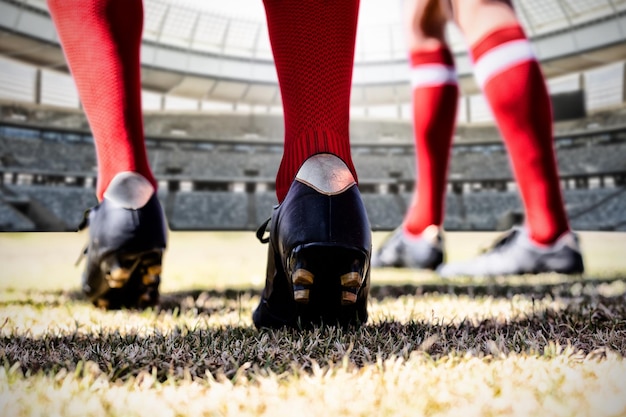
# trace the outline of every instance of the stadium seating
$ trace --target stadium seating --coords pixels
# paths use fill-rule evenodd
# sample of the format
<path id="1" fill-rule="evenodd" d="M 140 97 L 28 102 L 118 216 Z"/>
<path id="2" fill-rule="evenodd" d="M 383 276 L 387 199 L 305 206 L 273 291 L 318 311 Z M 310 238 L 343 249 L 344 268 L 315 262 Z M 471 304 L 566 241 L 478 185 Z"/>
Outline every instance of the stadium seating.
<path id="1" fill-rule="evenodd" d="M 620 142 L 616 143 L 611 143 L 594 145 L 590 143 L 586 146 L 582 147 L 562 147 L 557 150 L 557 157 L 560 171 L 562 175 L 581 174 L 586 174 L 611 171 L 621 171 L 626 170 L 626 160 L 623 155 L 626 155 L 626 142 Z"/>
<path id="2" fill-rule="evenodd" d="M 252 229 L 268 218 L 277 200 L 273 191 L 253 191 L 255 187 L 242 189 L 243 183 L 271 184 L 281 161 L 283 127 L 281 117 L 273 115 L 215 114 L 204 113 L 182 114 L 158 112 L 146 115 L 147 148 L 152 169 L 160 181 L 185 183 L 183 191 L 162 191 L 159 195 L 172 229 Z M 66 177 L 80 179 L 95 176 L 96 157 L 83 112 L 37 106 L 20 106 L 0 104 L 0 174 L 6 182 L 5 189 L 43 209 L 51 218 L 68 230 L 80 220 L 83 210 L 95 204 L 92 188 L 66 186 Z M 609 112 L 592 114 L 584 119 L 555 123 L 557 156 L 560 173 L 578 186 L 587 187 L 587 178 L 609 175 L 607 188 L 569 189 L 565 191 L 566 208 L 576 229 L 625 229 L 626 195 L 622 184 L 626 171 L 626 140 L 626 108 Z M 450 178 L 463 193 L 446 195 L 446 230 L 494 230 L 505 216 L 522 211 L 518 193 L 488 189 L 512 181 L 511 164 L 494 125 L 459 125 L 449 167 Z M 353 159 L 360 181 L 365 184 L 363 196 L 373 229 L 388 230 L 399 225 L 412 196 L 409 189 L 416 176 L 410 123 L 403 121 L 357 120 L 352 120 Z M 27 210 L 18 210 L 0 194 L 2 209 L 0 228 L 4 230 L 30 230 L 43 227 L 41 219 L 28 219 Z M 617 133 L 606 134 L 602 128 L 618 126 Z M 32 177 L 16 181 L 18 174 Z"/>
<path id="3" fill-rule="evenodd" d="M 169 217 L 170 228 L 180 230 L 240 230 L 248 227 L 248 203 L 246 194 L 242 193 L 220 192 L 182 192 L 177 194 L 173 211 Z"/>
<path id="4" fill-rule="evenodd" d="M 95 205 L 97 201 L 93 190 L 89 189 L 76 187 L 54 186 L 37 185 L 25 186 L 14 186 L 8 188 L 18 195 L 26 196 L 32 200 L 38 202 L 49 211 L 58 220 L 62 222 L 66 225 L 66 230 L 76 230 L 76 228 L 81 221 L 85 210 Z"/>
<path id="5" fill-rule="evenodd" d="M 465 210 L 465 218 L 463 228 L 466 230 L 495 230 L 498 222 L 499 218 L 508 212 L 520 210 L 521 204 L 518 195 L 512 192 L 483 191 L 479 192 L 468 193 L 463 195 L 463 202 Z"/>
<path id="6" fill-rule="evenodd" d="M 0 231 L 4 231 L 8 232 L 13 231 L 32 231 L 36 229 L 35 225 L 29 218 L 25 216 L 10 205 L 0 200 Z"/>
<path id="7" fill-rule="evenodd" d="M 260 225 L 269 218 L 272 214 L 273 207 L 277 204 L 277 199 L 276 195 L 274 191 L 268 191 L 266 192 L 260 192 L 255 194 L 256 200 L 256 224 Z"/>
<path id="8" fill-rule="evenodd" d="M 96 162 L 93 144 L 61 142 L 38 139 L 30 139 L 0 136 L 0 166 L 32 169 L 30 170 L 57 172 L 93 172 Z"/>
<path id="9" fill-rule="evenodd" d="M 574 228 L 580 230 L 624 230 L 626 223 L 626 188 L 622 188 L 615 190 L 602 190 L 602 192 L 597 192 L 600 190 L 595 190 L 590 193 L 595 195 L 595 202 L 589 206 L 589 210 L 581 210 L 578 215 L 573 216 L 571 223 Z"/>
<path id="10" fill-rule="evenodd" d="M 379 195 L 377 194 L 363 194 L 362 197 L 369 219 L 372 228 L 376 230 L 388 230 L 397 227 L 402 221 L 404 211 L 399 202 L 400 197 L 396 195 L 386 194 Z"/>

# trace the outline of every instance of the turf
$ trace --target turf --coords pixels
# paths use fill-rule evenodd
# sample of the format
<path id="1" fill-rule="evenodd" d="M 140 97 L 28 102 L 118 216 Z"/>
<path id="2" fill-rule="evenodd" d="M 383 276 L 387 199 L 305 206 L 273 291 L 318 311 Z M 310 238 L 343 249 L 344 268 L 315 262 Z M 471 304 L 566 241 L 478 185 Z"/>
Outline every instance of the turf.
<path id="1" fill-rule="evenodd" d="M 626 234 L 614 233 L 582 233 L 588 271 L 583 278 L 554 275 L 524 276 L 506 279 L 442 281 L 432 273 L 388 269 L 374 270 L 369 322 L 359 330 L 347 331 L 328 326 L 306 331 L 256 331 L 250 320 L 262 286 L 266 247 L 255 241 L 251 233 L 172 233 L 164 270 L 163 299 L 159 310 L 103 312 L 86 303 L 77 290 L 80 269 L 71 266 L 86 236 L 79 234 L 0 234 L 0 416 L 53 415 L 147 415 L 154 416 L 203 415 L 540 415 L 626 416 Z M 448 233 L 449 259 L 469 257 L 495 236 L 487 233 Z M 374 234 L 374 245 L 379 245 L 385 233 Z"/>

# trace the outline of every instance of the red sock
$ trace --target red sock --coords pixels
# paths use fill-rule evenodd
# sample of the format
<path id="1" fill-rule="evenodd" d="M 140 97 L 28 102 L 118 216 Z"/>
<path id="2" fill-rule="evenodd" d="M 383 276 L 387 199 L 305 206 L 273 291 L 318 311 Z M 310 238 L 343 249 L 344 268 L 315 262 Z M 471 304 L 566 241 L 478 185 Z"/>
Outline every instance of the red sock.
<path id="1" fill-rule="evenodd" d="M 336 0 L 332 1 L 310 0 L 265 0 L 268 28 L 281 91 L 285 124 L 284 154 L 277 174 L 276 191 L 279 202 L 283 200 L 296 173 L 306 159 L 317 153 L 331 153 L 342 159 L 357 178 L 351 158 L 349 135 L 349 107 L 359 0 Z"/>
<path id="2" fill-rule="evenodd" d="M 131 171 L 140 173 L 156 187 L 156 183 L 148 163 L 144 140 L 143 122 L 141 110 L 141 93 L 139 52 L 143 22 L 143 7 L 141 1 L 116 0 L 85 0 L 78 2 L 62 0 L 48 0 L 49 9 L 54 22 L 69 66 L 74 79 L 93 134 L 98 160 L 98 177 L 97 196 L 100 201 L 110 181 L 118 172 Z"/>
<path id="3" fill-rule="evenodd" d="M 550 244 L 569 228 L 561 192 L 553 143 L 551 103 L 542 72 L 522 29 L 518 26 L 500 28 L 488 34 L 471 48 L 476 78 L 490 104 L 501 133 L 508 148 L 513 170 L 520 189 L 526 212 L 526 221 L 532 239 L 541 244 Z"/>
<path id="4" fill-rule="evenodd" d="M 429 225 L 441 225 L 443 220 L 449 153 L 455 126 L 458 101 L 458 87 L 453 58 L 448 48 L 443 45 L 436 50 L 417 50 L 410 53 L 410 60 L 413 95 L 413 123 L 416 152 L 417 179 L 412 202 L 405 216 L 404 223 L 405 231 L 413 235 L 419 235 Z"/>

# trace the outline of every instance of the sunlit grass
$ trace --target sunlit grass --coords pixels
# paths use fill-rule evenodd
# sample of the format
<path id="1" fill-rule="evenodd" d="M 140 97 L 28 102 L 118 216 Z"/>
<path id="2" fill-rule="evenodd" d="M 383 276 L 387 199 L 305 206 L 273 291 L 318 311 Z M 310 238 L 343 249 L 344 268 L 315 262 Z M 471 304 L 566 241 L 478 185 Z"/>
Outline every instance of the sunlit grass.
<path id="1" fill-rule="evenodd" d="M 263 284 L 267 247 L 255 241 L 251 233 L 173 233 L 165 264 L 162 306 L 156 310 L 106 312 L 93 307 L 77 292 L 81 268 L 71 266 L 86 236 L 71 234 L 0 234 L 0 416 L 67 416 L 290 415 L 401 416 L 405 415 L 480 416 L 488 415 L 626 416 L 626 257 L 618 254 L 626 245 L 626 234 L 595 233 L 583 234 L 588 272 L 583 278 L 548 274 L 507 279 L 442 281 L 432 273 L 386 269 L 373 271 L 369 323 L 356 331 L 325 327 L 304 331 L 257 331 L 250 320 Z M 479 241 L 489 241 L 494 234 L 449 234 L 450 259 L 472 256 Z M 378 245 L 386 234 L 376 233 L 373 242 Z"/>
<path id="2" fill-rule="evenodd" d="M 121 416 L 166 416 L 189 415 L 251 416 L 255 415 L 288 416 L 298 415 L 397 416 L 431 415 L 452 416 L 518 415 L 523 416 L 545 415 L 558 416 L 621 416 L 626 410 L 626 398 L 623 387 L 626 364 L 622 359 L 611 355 L 601 361 L 552 346 L 542 355 L 511 355 L 504 359 L 465 357 L 451 355 L 435 360 L 416 352 L 408 359 L 391 358 L 361 367 L 354 367 L 342 362 L 330 365 L 317 365 L 309 372 L 299 372 L 297 367 L 281 374 L 263 372 L 255 379 L 237 378 L 174 378 L 159 382 L 148 370 L 124 382 L 111 382 L 94 363 L 84 363 L 81 371 L 23 376 L 20 370 L 0 368 L 0 402 L 4 415 Z"/>

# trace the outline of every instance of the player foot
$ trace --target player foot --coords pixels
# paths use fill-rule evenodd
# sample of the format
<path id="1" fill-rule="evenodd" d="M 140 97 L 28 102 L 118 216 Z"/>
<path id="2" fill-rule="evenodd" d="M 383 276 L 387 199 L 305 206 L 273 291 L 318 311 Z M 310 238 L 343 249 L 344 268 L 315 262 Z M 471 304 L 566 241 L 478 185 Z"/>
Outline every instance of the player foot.
<path id="1" fill-rule="evenodd" d="M 458 276 L 496 276 L 526 274 L 548 273 L 552 272 L 563 274 L 582 274 L 584 270 L 583 261 L 576 234 L 570 231 L 565 233 L 551 245 L 540 245 L 532 241 L 526 228 L 517 227 L 512 229 L 498 240 L 490 250 L 472 260 L 452 263 L 440 266 L 437 271 L 441 277 L 448 278 Z"/>
<path id="2" fill-rule="evenodd" d="M 166 225 L 162 209 L 151 184 L 142 176 L 133 172 L 122 172 L 115 176 L 104 195 L 103 201 L 86 213 L 85 220 L 79 229 L 89 226 L 89 236 L 86 250 L 87 262 L 82 278 L 82 291 L 95 305 L 107 309 L 132 308 L 144 308 L 158 304 L 160 278 L 163 252 L 166 246 Z"/>
<path id="3" fill-rule="evenodd" d="M 253 315 L 253 321 L 257 328 L 298 327 L 306 327 L 312 324 L 325 324 L 345 326 L 363 324 L 367 319 L 367 301 L 369 290 L 369 276 L 371 249 L 371 232 L 366 212 L 354 178 L 342 160 L 331 154 L 318 154 L 308 159 L 299 170 L 284 201 L 275 208 L 269 224 L 260 227 L 258 235 L 263 242 L 269 242 L 266 284 L 260 303 Z M 269 238 L 262 239 L 266 226 L 269 228 Z"/>
<path id="4" fill-rule="evenodd" d="M 403 268 L 436 269 L 444 260 L 443 241 L 441 230 L 438 226 L 432 225 L 426 228 L 419 236 L 411 236 L 407 234 L 402 226 L 398 227 L 383 244 L 379 250 L 372 257 L 372 267 L 394 267 Z"/>

